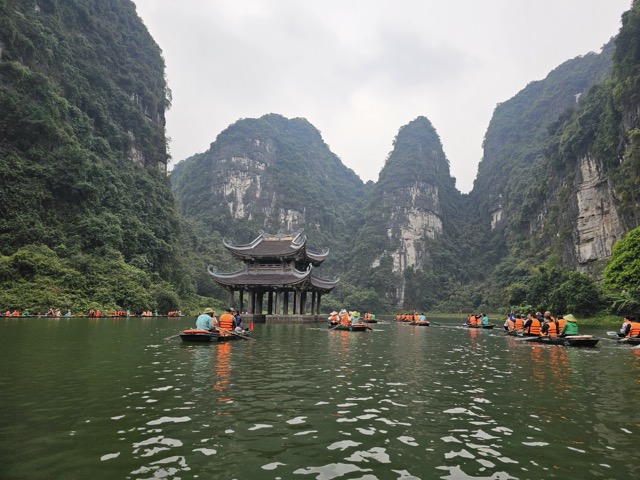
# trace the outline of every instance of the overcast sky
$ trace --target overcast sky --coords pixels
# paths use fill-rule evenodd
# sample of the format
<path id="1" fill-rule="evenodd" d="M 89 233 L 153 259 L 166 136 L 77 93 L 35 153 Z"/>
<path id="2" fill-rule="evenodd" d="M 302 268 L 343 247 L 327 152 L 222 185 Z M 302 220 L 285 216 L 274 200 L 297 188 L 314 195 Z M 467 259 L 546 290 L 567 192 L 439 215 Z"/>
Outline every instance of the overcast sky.
<path id="1" fill-rule="evenodd" d="M 174 103 L 167 113 L 167 127 L 173 159 L 169 167 L 193 154 L 206 151 L 222 130 L 241 118 L 256 118 L 268 113 L 277 113 L 289 118 L 304 117 L 319 130 L 332 151 L 364 180 L 377 180 L 399 128 L 421 115 L 426 116 L 437 130 L 459 190 L 467 193 L 472 187 L 482 153 L 482 141 L 496 104 L 508 100 L 532 81 L 539 80 L 564 61 L 599 49 L 619 31 L 621 14 L 630 8 L 632 0 L 182 0 L 134 0 L 138 13 L 163 52 Z"/>

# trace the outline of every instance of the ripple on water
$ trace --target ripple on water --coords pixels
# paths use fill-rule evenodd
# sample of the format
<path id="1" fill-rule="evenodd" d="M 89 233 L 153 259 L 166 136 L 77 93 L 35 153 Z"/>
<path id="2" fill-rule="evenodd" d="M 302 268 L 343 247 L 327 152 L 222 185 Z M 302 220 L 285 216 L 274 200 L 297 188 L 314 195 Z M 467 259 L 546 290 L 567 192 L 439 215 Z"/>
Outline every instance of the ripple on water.
<path id="1" fill-rule="evenodd" d="M 362 473 L 372 472 L 372 469 L 363 469 L 353 464 L 339 463 L 334 463 L 316 467 L 308 467 L 295 470 L 293 474 L 311 475 L 316 474 L 315 480 L 330 480 L 335 478 L 344 476 L 351 473 L 358 472 L 364 472 Z"/>
<path id="2" fill-rule="evenodd" d="M 191 418 L 187 416 L 183 416 L 185 417 L 162 417 L 158 419 L 147 422 L 147 425 L 158 425 L 166 423 L 180 423 L 187 422 L 191 420 Z"/>

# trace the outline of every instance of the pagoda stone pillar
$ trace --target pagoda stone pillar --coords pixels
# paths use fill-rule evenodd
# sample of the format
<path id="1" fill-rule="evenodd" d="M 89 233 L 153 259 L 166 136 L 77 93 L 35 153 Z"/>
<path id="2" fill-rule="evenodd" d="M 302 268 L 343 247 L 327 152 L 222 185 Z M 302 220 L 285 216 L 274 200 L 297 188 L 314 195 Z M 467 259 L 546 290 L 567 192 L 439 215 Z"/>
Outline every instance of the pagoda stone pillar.
<path id="1" fill-rule="evenodd" d="M 273 296 L 274 292 L 273 291 L 269 291 L 268 294 L 268 302 L 267 313 L 270 315 L 274 314 L 273 313 Z"/>
<path id="2" fill-rule="evenodd" d="M 295 309 L 294 314 L 302 315 L 302 292 L 296 289 L 295 294 Z"/>
<path id="3" fill-rule="evenodd" d="M 260 291 L 256 292 L 257 297 L 256 300 L 256 311 L 255 313 L 259 315 L 262 314 L 263 308 L 263 297 L 264 293 L 263 291 Z"/>
<path id="4" fill-rule="evenodd" d="M 241 289 L 239 292 L 239 311 L 241 314 L 244 310 L 244 289 Z"/>
<path id="5" fill-rule="evenodd" d="M 316 311 L 315 313 L 316 315 L 320 315 L 320 311 L 321 297 L 321 292 L 317 292 Z"/>

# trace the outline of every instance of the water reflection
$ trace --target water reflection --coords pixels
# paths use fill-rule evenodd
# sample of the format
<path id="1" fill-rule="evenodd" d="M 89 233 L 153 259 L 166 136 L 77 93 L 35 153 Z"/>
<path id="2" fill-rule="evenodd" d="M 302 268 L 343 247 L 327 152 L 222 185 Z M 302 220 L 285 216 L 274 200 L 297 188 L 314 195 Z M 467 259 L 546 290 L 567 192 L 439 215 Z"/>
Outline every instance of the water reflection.
<path id="1" fill-rule="evenodd" d="M 256 326 L 255 342 L 242 341 L 207 345 L 192 345 L 161 340 L 177 331 L 176 320 L 92 321 L 44 320 L 37 325 L 12 320 L 0 324 L 3 369 L 0 373 L 0 449 L 13 454 L 0 464 L 0 478 L 69 478 L 100 469 L 102 479 L 130 478 L 375 479 L 640 478 L 640 471 L 634 456 L 640 425 L 631 412 L 640 392 L 640 351 L 609 345 L 589 350 L 531 344 L 495 331 L 464 328 L 452 323 L 428 328 L 378 324 L 373 332 L 342 332 L 304 325 Z M 28 464 L 18 461 L 22 454 L 34 460 Z M 19 451 L 10 439 L 19 439 Z"/>

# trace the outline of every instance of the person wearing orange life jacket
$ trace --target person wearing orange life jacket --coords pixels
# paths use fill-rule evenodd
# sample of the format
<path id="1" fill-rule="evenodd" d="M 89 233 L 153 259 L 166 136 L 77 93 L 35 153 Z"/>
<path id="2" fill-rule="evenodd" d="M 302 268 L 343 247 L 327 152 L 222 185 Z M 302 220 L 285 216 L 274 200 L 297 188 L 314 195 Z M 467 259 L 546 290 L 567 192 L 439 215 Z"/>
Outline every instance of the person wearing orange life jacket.
<path id="1" fill-rule="evenodd" d="M 547 336 L 551 338 L 556 337 L 559 332 L 558 326 L 556 322 L 555 318 L 553 318 L 550 311 L 545 311 L 544 316 L 544 322 L 541 327 L 541 336 Z"/>
<path id="2" fill-rule="evenodd" d="M 504 330 L 507 331 L 513 331 L 515 328 L 515 314 L 512 319 L 511 315 L 510 314 L 506 319 L 503 325 Z"/>
<path id="3" fill-rule="evenodd" d="M 521 314 L 517 314 L 514 321 L 514 330 L 522 330 L 523 328 L 524 322 Z"/>
<path id="4" fill-rule="evenodd" d="M 329 316 L 328 319 L 331 325 L 336 325 L 339 323 L 339 319 L 338 312 L 334 311 L 332 311 Z"/>
<path id="5" fill-rule="evenodd" d="M 637 321 L 634 317 L 630 317 L 630 326 L 629 337 L 640 337 L 640 322 Z"/>
<path id="6" fill-rule="evenodd" d="M 619 336 L 624 337 L 629 337 L 630 335 L 631 323 L 631 319 L 628 315 L 623 318 L 623 322 L 619 331 Z"/>
<path id="7" fill-rule="evenodd" d="M 566 323 L 566 320 L 563 315 L 558 315 L 556 322 L 557 326 L 558 333 L 562 331 L 563 328 Z"/>
<path id="8" fill-rule="evenodd" d="M 540 319 L 536 316 L 535 316 L 528 312 L 527 316 L 527 320 L 524 322 L 523 327 L 524 332 L 531 335 L 540 335 L 541 324 Z M 539 317 L 542 318 L 542 316 Z"/>
<path id="9" fill-rule="evenodd" d="M 231 308 L 227 308 L 223 314 L 222 313 L 218 321 L 219 323 L 219 328 L 222 333 L 228 335 L 231 333 L 227 333 L 235 328 L 234 322 L 234 318 L 231 312 Z"/>
<path id="10" fill-rule="evenodd" d="M 352 322 L 351 321 L 348 311 L 346 309 L 342 309 L 339 313 L 340 319 L 340 323 L 343 325 L 348 325 Z"/>

